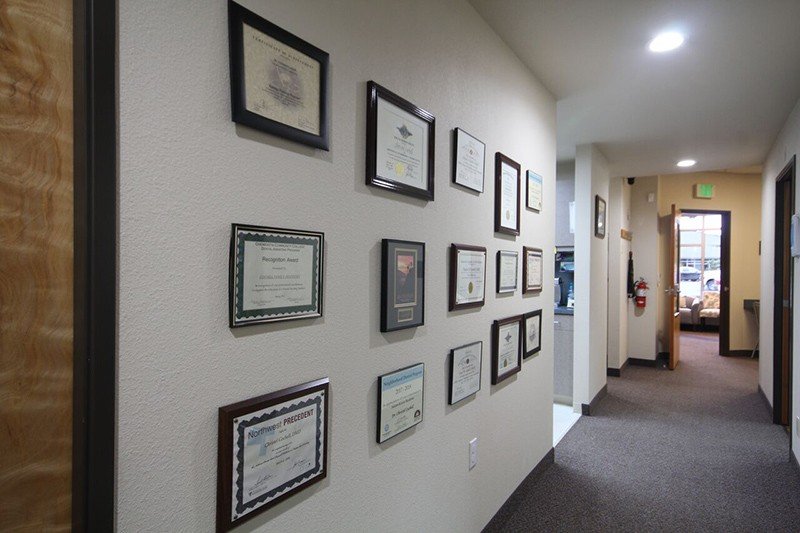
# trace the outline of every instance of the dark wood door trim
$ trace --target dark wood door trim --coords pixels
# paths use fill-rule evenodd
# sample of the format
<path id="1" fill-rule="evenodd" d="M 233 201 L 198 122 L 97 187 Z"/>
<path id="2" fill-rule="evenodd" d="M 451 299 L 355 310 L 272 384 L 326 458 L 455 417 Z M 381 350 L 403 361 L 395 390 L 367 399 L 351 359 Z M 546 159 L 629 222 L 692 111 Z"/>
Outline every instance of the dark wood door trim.
<path id="1" fill-rule="evenodd" d="M 732 355 L 730 348 L 730 297 L 731 275 L 730 263 L 731 253 L 731 211 L 725 210 L 681 209 L 681 214 L 716 214 L 721 215 L 721 224 L 722 228 L 721 235 L 721 277 L 723 281 L 720 292 L 720 313 L 719 336 L 719 355 Z"/>
<path id="2" fill-rule="evenodd" d="M 117 311 L 116 285 L 117 281 L 117 87 L 116 64 L 117 3 L 97 0 L 74 0 L 74 147 L 74 213 L 75 219 L 74 252 L 74 414 L 73 437 L 73 531 L 102 532 L 114 530 L 115 478 Z"/>
<path id="3" fill-rule="evenodd" d="M 788 327 L 788 331 L 784 332 L 784 288 L 785 260 L 789 250 L 785 249 L 786 236 L 784 228 L 787 223 L 784 210 L 784 203 L 787 193 L 789 198 L 789 212 L 794 213 L 794 200 L 796 165 L 796 156 L 792 156 L 790 160 L 778 175 L 776 179 L 775 204 L 774 280 L 773 331 L 773 422 L 777 424 L 786 424 L 791 422 L 791 358 L 792 335 L 791 318 Z M 789 353 L 789 364 L 788 376 L 783 373 L 783 353 L 784 333 L 788 333 L 787 338 Z M 790 392 L 786 402 L 782 395 L 783 385 L 787 385 Z M 790 317 L 791 317 L 793 301 L 788 301 Z M 791 285 L 791 267 L 788 272 Z"/>

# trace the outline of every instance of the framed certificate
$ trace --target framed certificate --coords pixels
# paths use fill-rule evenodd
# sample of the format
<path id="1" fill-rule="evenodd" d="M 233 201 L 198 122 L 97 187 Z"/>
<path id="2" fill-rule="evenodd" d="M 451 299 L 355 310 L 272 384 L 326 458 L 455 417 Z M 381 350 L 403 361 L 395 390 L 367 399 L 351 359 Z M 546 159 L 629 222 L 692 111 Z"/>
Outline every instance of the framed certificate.
<path id="1" fill-rule="evenodd" d="M 450 289 L 449 310 L 455 310 L 483 306 L 485 302 L 486 248 L 482 247 L 457 244 L 452 244 L 450 256 Z"/>
<path id="2" fill-rule="evenodd" d="M 495 232 L 504 233 L 512 235 L 520 235 L 520 215 L 519 211 L 520 199 L 520 177 L 521 169 L 520 165 L 498 151 L 495 157 Z"/>
<path id="3" fill-rule="evenodd" d="M 541 347 L 541 334 L 542 314 L 542 310 L 535 310 L 524 315 L 524 358 L 531 357 L 540 351 Z"/>
<path id="4" fill-rule="evenodd" d="M 425 267 L 425 244 L 421 242 L 382 239 L 381 304 L 381 332 L 387 332 L 424 325 Z"/>
<path id="5" fill-rule="evenodd" d="M 391 190 L 403 194 L 428 200 L 434 200 L 434 159 L 435 119 L 432 114 L 391 92 L 373 81 L 369 81 L 367 88 L 367 131 L 366 184 Z"/>
<path id="6" fill-rule="evenodd" d="M 606 231 L 606 201 L 596 194 L 595 201 L 595 230 L 594 234 L 601 239 L 605 237 Z"/>
<path id="7" fill-rule="evenodd" d="M 217 531 L 227 531 L 250 519 L 296 493 L 325 478 L 327 474 L 328 424 L 328 402 L 329 380 L 324 378 L 219 408 L 218 439 L 217 505 Z"/>
<path id="8" fill-rule="evenodd" d="M 521 349 L 522 315 L 517 315 L 504 319 L 494 321 L 492 331 L 492 384 L 497 384 L 517 373 L 521 370 Z"/>
<path id="9" fill-rule="evenodd" d="M 466 188 L 482 193 L 484 189 L 485 149 L 485 144 L 460 128 L 454 128 L 453 133 L 453 173 L 452 178 L 453 182 Z"/>
<path id="10" fill-rule="evenodd" d="M 382 443 L 423 421 L 424 363 L 420 363 L 378 377 L 378 411 L 377 442 Z"/>
<path id="11" fill-rule="evenodd" d="M 518 257 L 519 255 L 517 251 L 501 250 L 497 252 L 496 260 L 497 264 L 496 269 L 497 274 L 496 289 L 496 293 L 512 293 L 517 289 L 518 283 Z"/>
<path id="12" fill-rule="evenodd" d="M 327 151 L 329 147 L 329 133 L 330 113 L 328 101 L 328 84 L 329 54 L 246 9 L 233 1 L 228 1 L 230 72 L 233 121 L 259 130 Z"/>
<path id="13" fill-rule="evenodd" d="M 541 249 L 528 247 L 523 247 L 523 277 L 524 281 L 523 288 L 523 293 L 542 291 L 543 285 L 543 253 Z"/>
<path id="14" fill-rule="evenodd" d="M 449 404 L 452 405 L 478 392 L 481 386 L 482 356 L 483 343 L 478 341 L 473 343 L 451 350 L 450 361 Z"/>
<path id="15" fill-rule="evenodd" d="M 268 322 L 281 321 L 322 316 L 323 282 L 324 234 L 320 232 L 281 229 L 240 224 L 232 224 L 229 271 L 229 326 L 236 327 Z"/>
<path id="16" fill-rule="evenodd" d="M 542 177 L 536 173 L 528 169 L 527 174 L 527 197 L 526 199 L 528 208 L 538 212 L 541 211 L 542 203 Z"/>

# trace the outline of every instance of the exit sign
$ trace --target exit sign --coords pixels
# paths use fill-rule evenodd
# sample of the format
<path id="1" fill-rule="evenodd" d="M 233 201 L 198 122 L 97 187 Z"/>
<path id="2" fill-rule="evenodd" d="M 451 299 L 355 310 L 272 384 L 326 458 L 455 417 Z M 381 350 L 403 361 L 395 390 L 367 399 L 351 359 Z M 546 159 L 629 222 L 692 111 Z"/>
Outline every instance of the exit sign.
<path id="1" fill-rule="evenodd" d="M 714 195 L 714 184 L 695 184 L 694 189 L 694 197 L 698 199 L 712 199 Z"/>

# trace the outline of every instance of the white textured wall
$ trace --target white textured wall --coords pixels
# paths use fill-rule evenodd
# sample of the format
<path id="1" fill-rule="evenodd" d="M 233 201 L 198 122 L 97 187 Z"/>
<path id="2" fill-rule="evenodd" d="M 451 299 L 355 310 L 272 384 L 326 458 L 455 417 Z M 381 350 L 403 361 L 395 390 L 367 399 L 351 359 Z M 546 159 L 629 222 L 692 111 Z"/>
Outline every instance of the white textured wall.
<path id="1" fill-rule="evenodd" d="M 479 531 L 552 444 L 552 284 L 539 296 L 494 296 L 495 251 L 537 245 L 546 251 L 544 280 L 553 277 L 555 173 L 555 101 L 467 3 L 459 0 L 386 2 L 309 0 L 249 1 L 245 5 L 331 54 L 332 106 L 332 150 L 323 153 L 236 125 L 230 120 L 226 2 L 119 0 L 120 137 L 120 227 L 118 465 L 118 531 L 213 531 L 215 514 L 217 407 L 323 376 L 331 377 L 329 478 L 242 526 L 245 531 Z M 322 230 L 326 232 L 325 318 L 229 330 L 226 310 L 230 222 Z M 427 203 L 364 186 L 365 85 L 371 78 L 436 115 L 436 202 Z M 379 333 L 379 248 L 383 237 L 420 240 L 427 242 L 426 326 L 390 334 Z M 382 446 L 375 444 L 376 376 L 418 361 L 426 362 L 425 422 Z M 544 177 L 544 207 L 540 215 L 523 209 L 521 238 L 500 237 L 493 232 L 493 155 L 498 149 Z M 516 377 L 495 388 L 490 384 L 490 327 L 492 320 L 543 307 L 543 349 Z M 447 312 L 447 250 L 451 242 L 485 245 L 489 253 L 486 304 L 481 310 Z M 450 129 L 461 126 L 487 143 L 486 194 L 474 195 L 450 184 Z M 454 409 L 446 405 L 448 350 L 474 340 L 485 342 L 482 391 Z M 479 464 L 468 472 L 467 442 L 479 437 Z"/>
<path id="2" fill-rule="evenodd" d="M 658 176 L 637 177 L 631 189 L 631 221 L 630 228 L 633 232 L 633 239 L 631 245 L 634 261 L 634 275 L 636 280 L 643 276 L 650 287 L 645 308 L 640 308 L 630 305 L 628 309 L 628 355 L 633 358 L 655 360 L 657 355 L 657 325 L 661 289 L 658 285 L 659 261 L 658 226 Z M 653 201 L 649 202 L 647 197 L 653 194 Z"/>
<path id="3" fill-rule="evenodd" d="M 762 243 L 761 266 L 761 302 L 759 377 L 759 383 L 771 403 L 773 395 L 773 327 L 774 281 L 775 181 L 779 174 L 793 156 L 800 154 L 800 101 L 798 101 L 771 149 L 765 163 L 763 172 L 761 237 Z M 797 259 L 793 259 L 794 274 L 793 299 L 793 335 L 792 416 L 792 448 L 796 456 L 800 460 L 800 440 L 797 434 L 797 417 L 800 412 L 800 336 L 796 332 L 800 331 L 800 304 L 797 295 L 800 290 L 800 270 Z M 795 213 L 800 205 L 800 181 L 796 175 L 795 204 Z"/>
<path id="4" fill-rule="evenodd" d="M 593 145 L 579 145 L 576 150 L 575 177 L 575 210 L 576 214 L 575 253 L 575 291 L 574 378 L 573 401 L 575 406 L 589 403 L 606 383 L 608 323 L 608 227 L 605 239 L 599 239 L 594 234 L 595 195 L 599 195 L 606 200 L 608 214 L 609 186 L 609 174 L 607 162 L 601 152 Z"/>
<path id="5" fill-rule="evenodd" d="M 621 229 L 630 230 L 630 208 L 631 186 L 627 185 L 626 178 L 611 178 L 609 185 L 609 213 L 608 238 L 609 242 L 608 311 L 608 368 L 620 369 L 628 359 L 628 308 L 634 306 L 627 296 L 627 275 L 628 255 L 631 250 L 631 241 L 626 240 L 621 237 Z"/>
<path id="6" fill-rule="evenodd" d="M 556 203 L 556 215 L 555 242 L 557 246 L 574 246 L 575 243 L 574 234 L 570 233 L 569 204 L 575 200 L 575 162 L 573 161 L 563 162 L 557 163 L 556 185 L 557 194 Z"/>

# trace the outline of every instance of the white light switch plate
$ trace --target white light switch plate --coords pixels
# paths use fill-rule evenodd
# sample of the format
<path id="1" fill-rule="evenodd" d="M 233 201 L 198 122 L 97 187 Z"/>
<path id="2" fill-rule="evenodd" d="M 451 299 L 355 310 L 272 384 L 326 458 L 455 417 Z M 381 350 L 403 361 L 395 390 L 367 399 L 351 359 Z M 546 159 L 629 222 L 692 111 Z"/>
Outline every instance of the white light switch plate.
<path id="1" fill-rule="evenodd" d="M 477 437 L 472 439 L 469 443 L 469 470 L 473 469 L 477 463 Z"/>
<path id="2" fill-rule="evenodd" d="M 797 416 L 796 419 L 796 433 L 799 438 L 800 436 L 800 416 Z"/>

